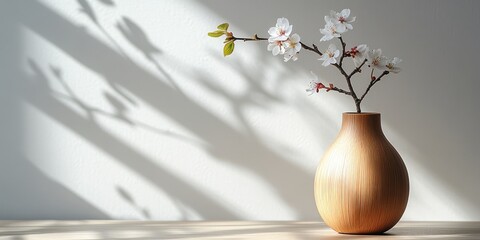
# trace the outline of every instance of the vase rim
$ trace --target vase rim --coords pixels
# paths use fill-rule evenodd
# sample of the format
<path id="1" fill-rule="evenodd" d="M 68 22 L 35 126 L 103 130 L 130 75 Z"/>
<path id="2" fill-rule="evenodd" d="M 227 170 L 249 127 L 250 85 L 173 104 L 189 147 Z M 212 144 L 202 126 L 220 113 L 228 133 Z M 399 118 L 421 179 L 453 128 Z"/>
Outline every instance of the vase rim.
<path id="1" fill-rule="evenodd" d="M 363 112 L 359 113 L 355 112 L 345 112 L 342 114 L 347 115 L 369 115 L 367 116 L 374 115 L 380 115 L 380 113 L 376 112 Z"/>

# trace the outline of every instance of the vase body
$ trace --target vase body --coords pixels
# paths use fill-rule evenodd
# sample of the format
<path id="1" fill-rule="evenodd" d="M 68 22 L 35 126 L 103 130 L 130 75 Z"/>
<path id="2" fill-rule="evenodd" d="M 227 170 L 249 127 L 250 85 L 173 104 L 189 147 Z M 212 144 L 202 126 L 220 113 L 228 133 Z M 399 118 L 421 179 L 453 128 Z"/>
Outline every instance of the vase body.
<path id="1" fill-rule="evenodd" d="M 318 211 L 326 224 L 339 233 L 362 234 L 382 233 L 393 227 L 400 219 L 406 207 L 409 193 L 409 183 L 407 170 L 401 157 L 382 132 L 380 113 L 343 113 L 342 126 L 339 134 L 324 155 L 317 169 L 314 186 L 315 200 Z"/>

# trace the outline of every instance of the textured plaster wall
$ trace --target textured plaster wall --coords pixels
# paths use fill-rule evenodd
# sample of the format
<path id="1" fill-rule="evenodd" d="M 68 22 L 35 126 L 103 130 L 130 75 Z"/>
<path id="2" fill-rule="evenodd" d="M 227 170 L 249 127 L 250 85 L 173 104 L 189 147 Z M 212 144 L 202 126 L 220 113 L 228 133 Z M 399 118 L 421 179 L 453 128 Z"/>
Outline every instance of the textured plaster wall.
<path id="1" fill-rule="evenodd" d="M 333 9 L 350 8 L 357 20 L 352 31 L 344 35 L 348 44 L 366 43 L 372 47 L 383 48 L 385 55 L 403 58 L 402 73 L 390 76 L 376 86 L 365 101 L 364 110 L 382 112 L 384 132 L 404 158 L 410 174 L 411 197 L 403 220 L 480 220 L 480 142 L 479 47 L 480 1 L 196 1 L 42 0 L 0 1 L 0 177 L 0 219 L 75 219 L 244 220 L 320 220 L 313 201 L 313 177 L 318 161 L 339 130 L 342 112 L 355 110 L 352 101 L 344 96 L 330 93 L 307 96 L 305 92 L 311 69 L 325 81 L 345 86 L 335 69 L 322 67 L 314 55 L 302 51 L 299 61 L 286 63 L 267 52 L 265 43 L 238 43 L 232 56 L 223 58 L 221 40 L 206 37 L 206 33 L 222 22 L 229 22 L 235 34 L 247 36 L 256 33 L 264 36 L 277 17 L 287 17 L 305 43 L 317 43 L 323 50 L 327 45 L 319 42 L 323 16 Z M 365 86 L 368 78 L 365 74 L 353 81 L 359 90 Z"/>

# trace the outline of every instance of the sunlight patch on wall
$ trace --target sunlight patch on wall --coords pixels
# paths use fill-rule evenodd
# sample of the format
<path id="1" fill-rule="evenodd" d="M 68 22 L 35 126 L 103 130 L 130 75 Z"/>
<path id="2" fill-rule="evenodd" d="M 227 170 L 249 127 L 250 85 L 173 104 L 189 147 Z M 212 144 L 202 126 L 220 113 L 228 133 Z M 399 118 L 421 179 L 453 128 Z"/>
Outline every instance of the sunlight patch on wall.
<path id="1" fill-rule="evenodd" d="M 141 96 L 121 86 L 113 87 L 115 79 L 110 79 L 102 72 L 93 71 L 77 60 L 76 56 L 36 33 L 35 29 L 23 28 L 22 63 L 26 75 L 33 81 L 38 91 L 28 101 L 25 119 L 29 119 L 26 124 L 25 140 L 27 138 L 25 153 L 30 160 L 51 178 L 67 187 L 110 215 L 117 218 L 196 219 L 201 218 L 191 206 L 162 191 L 161 183 L 142 176 L 142 168 L 132 171 L 119 162 L 118 155 L 110 151 L 124 152 L 122 149 L 108 149 L 108 139 L 127 148 L 130 153 L 140 157 L 139 162 L 146 161 L 190 184 L 201 193 L 216 199 L 218 205 L 230 206 L 228 210 L 243 218 L 260 219 L 266 215 L 275 218 L 295 217 L 295 212 L 290 210 L 290 206 L 282 200 L 272 188 L 272 182 L 266 183 L 262 176 L 246 167 L 239 168 L 235 162 L 225 162 L 218 145 L 213 145 L 201 135 L 177 122 L 175 117 L 158 111 L 155 102 L 144 102 Z M 231 96 L 243 96 L 247 91 L 247 84 L 242 73 L 225 66 L 221 61 L 217 61 L 218 69 L 223 68 L 226 74 L 232 76 L 227 84 L 223 81 L 211 81 L 215 85 L 224 85 L 227 94 L 212 99 L 213 92 L 201 82 L 196 71 L 203 69 L 187 61 L 183 63 L 184 69 L 174 69 L 182 64 L 164 64 L 166 73 L 171 66 L 174 70 L 170 76 L 183 84 L 188 94 L 192 88 L 201 95 L 190 94 L 186 96 L 191 105 L 206 112 L 197 120 L 210 126 L 203 118 L 211 119 L 220 118 L 216 122 L 223 124 L 231 141 L 238 137 L 246 141 L 248 136 L 229 126 L 228 120 L 222 120 L 225 116 L 236 121 L 238 116 L 223 112 L 215 103 L 228 102 L 236 105 L 236 100 L 224 100 Z M 260 99 L 265 90 L 260 83 L 257 90 Z M 150 209 L 151 213 L 146 215 L 139 211 L 145 208 Z M 116 196 L 118 201 L 114 203 L 106 201 Z M 34 89 L 27 89 L 25 95 L 33 94 Z M 171 56 L 171 62 L 183 62 Z M 103 165 L 93 165 L 97 161 L 104 161 Z M 239 145 L 246 151 L 257 151 L 245 147 Z M 192 212 L 186 216 L 180 216 L 184 212 Z M 158 78 L 162 79 L 162 73 L 157 73 Z M 142 61 L 131 63 L 143 65 Z M 88 177 L 92 182 L 82 180 Z M 192 193 L 192 198 L 200 197 Z M 199 79 L 194 81 L 186 77 Z M 216 136 L 220 132 L 211 132 Z M 178 99 L 183 97 L 178 92 Z M 172 105 L 179 104 L 172 100 Z M 45 142 L 40 139 L 48 137 Z M 240 108 L 238 114 L 243 114 Z M 258 211 L 260 205 L 263 211 Z M 224 145 L 229 148 L 234 146 Z"/>
<path id="2" fill-rule="evenodd" d="M 99 149 L 88 140 L 83 139 L 60 123 L 30 103 L 23 103 L 23 116 L 29 120 L 25 127 L 24 139 L 25 143 L 24 153 L 28 159 L 46 175 L 50 178 L 62 184 L 96 207 L 103 211 L 113 218 L 124 219 L 182 219 L 187 218 L 202 219 L 198 216 L 180 216 L 184 209 L 177 209 L 176 204 L 172 201 L 170 196 L 157 187 L 148 182 L 140 175 L 120 164 L 107 153 Z"/>
<path id="3" fill-rule="evenodd" d="M 46 175 L 68 188 L 90 203 L 114 218 L 125 219 L 203 219 L 188 206 L 179 206 L 172 197 L 144 178 L 116 161 L 116 159 L 96 145 L 102 135 L 97 129 L 102 129 L 102 118 L 108 118 L 111 122 L 122 122 L 120 118 L 115 118 L 116 106 L 105 97 L 105 93 L 115 94 L 101 77 L 89 71 L 46 41 L 25 27 L 22 32 L 23 45 L 22 64 L 29 81 L 23 83 L 24 95 L 28 101 L 23 103 L 24 155 Z M 79 133 L 86 133 L 82 137 Z"/>
<path id="4" fill-rule="evenodd" d="M 313 202 L 313 176 L 320 158 L 340 129 L 342 110 L 353 105 L 348 97 L 324 93 L 307 96 L 310 66 L 319 67 L 317 73 L 326 83 L 338 76 L 334 69 L 324 70 L 319 63 L 307 64 L 301 61 L 284 63 L 280 57 L 273 57 L 264 44 L 249 44 L 239 42 L 233 55 L 226 58 L 222 55 L 222 39 L 207 38 L 207 33 L 227 19 L 198 2 L 170 0 L 158 1 L 115 1 L 113 5 L 106 5 L 98 1 L 52 1 L 42 0 L 34 19 L 20 14 L 22 49 L 21 57 L 22 83 L 21 97 L 24 114 L 23 132 L 25 157 L 50 178 L 66 187 L 113 218 L 176 220 L 224 219 L 265 220 L 320 220 Z M 422 157 L 395 128 L 384 122 L 384 130 L 404 159 L 410 172 L 411 192 L 409 205 L 404 220 L 463 220 L 476 215 L 466 211 L 466 202 L 439 179 L 414 161 Z M 235 34 L 246 36 L 250 34 L 231 21 Z M 50 29 L 51 23 L 60 23 L 61 29 Z M 69 33 L 79 38 L 72 45 Z"/>

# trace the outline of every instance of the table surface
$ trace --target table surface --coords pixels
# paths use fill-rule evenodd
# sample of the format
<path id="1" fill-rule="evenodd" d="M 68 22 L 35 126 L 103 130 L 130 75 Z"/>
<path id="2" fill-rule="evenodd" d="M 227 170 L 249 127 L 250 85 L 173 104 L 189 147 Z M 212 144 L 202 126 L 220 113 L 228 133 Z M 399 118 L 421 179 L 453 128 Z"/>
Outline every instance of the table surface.
<path id="1" fill-rule="evenodd" d="M 339 234 L 328 228 L 323 222 L 290 222 L 280 221 L 258 222 L 245 221 L 239 222 L 207 222 L 201 221 L 183 222 L 144 221 L 87 220 L 85 221 L 0 221 L 0 239 L 13 239 L 17 240 L 44 239 L 52 240 L 59 239 L 270 239 L 274 240 L 319 239 L 476 239 L 480 239 L 480 222 L 401 222 L 385 234 L 381 235 L 351 235 Z"/>

